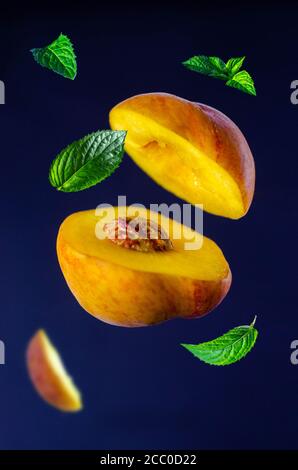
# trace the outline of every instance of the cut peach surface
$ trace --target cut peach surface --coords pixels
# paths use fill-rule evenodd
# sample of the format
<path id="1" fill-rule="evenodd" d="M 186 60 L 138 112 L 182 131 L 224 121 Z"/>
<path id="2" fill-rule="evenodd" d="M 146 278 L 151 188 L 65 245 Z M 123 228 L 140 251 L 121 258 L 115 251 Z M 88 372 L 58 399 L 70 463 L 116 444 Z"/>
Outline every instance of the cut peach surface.
<path id="1" fill-rule="evenodd" d="M 203 204 L 204 210 L 217 215 L 237 219 L 245 215 L 253 198 L 255 179 L 254 161 L 246 140 L 240 130 L 229 118 L 219 111 L 203 104 L 191 102 L 173 95 L 162 93 L 150 93 L 132 97 L 115 106 L 110 113 L 110 124 L 112 129 L 117 130 L 124 129 L 128 131 L 125 144 L 126 151 L 139 166 L 159 184 L 179 197 L 193 204 Z"/>
<path id="2" fill-rule="evenodd" d="M 44 330 L 38 330 L 29 342 L 26 355 L 28 371 L 32 382 L 36 390 L 45 401 L 62 411 L 73 412 L 79 411 L 82 407 L 82 405 L 80 393 L 67 373 L 60 357 L 57 351 L 52 344 Z"/>
<path id="3" fill-rule="evenodd" d="M 152 249 L 147 250 L 146 242 L 139 240 L 122 244 L 108 237 L 103 238 L 99 237 L 103 227 L 109 226 L 120 219 L 125 208 L 106 208 L 101 217 L 92 210 L 75 213 L 66 218 L 60 228 L 57 240 L 57 252 L 60 265 L 68 286 L 82 307 L 88 312 L 99 319 L 111 324 L 129 327 L 145 326 L 159 323 L 175 317 L 190 318 L 201 317 L 217 306 L 228 292 L 231 282 L 231 275 L 228 264 L 218 246 L 212 241 L 189 228 L 167 217 L 145 209 L 130 206 L 129 210 L 142 220 L 154 220 L 169 239 L 166 244 L 162 241 L 152 242 Z M 197 249 L 186 249 L 188 242 L 197 242 Z M 136 248 L 135 243 L 141 243 Z"/>

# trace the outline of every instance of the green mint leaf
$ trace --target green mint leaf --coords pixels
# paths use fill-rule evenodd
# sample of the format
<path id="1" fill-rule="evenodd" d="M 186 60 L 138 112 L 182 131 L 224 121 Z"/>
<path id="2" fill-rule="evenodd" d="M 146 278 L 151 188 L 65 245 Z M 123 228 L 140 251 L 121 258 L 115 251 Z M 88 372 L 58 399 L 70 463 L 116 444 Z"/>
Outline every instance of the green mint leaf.
<path id="1" fill-rule="evenodd" d="M 202 55 L 198 55 L 200 56 L 195 56 L 187 60 L 182 63 L 188 69 L 202 74 L 216 78 L 221 78 L 219 79 L 227 80 L 229 77 L 226 71 L 226 67 L 224 62 L 220 58 L 212 56 L 210 57 Z"/>
<path id="2" fill-rule="evenodd" d="M 43 48 L 36 48 L 31 50 L 33 56 L 37 63 L 61 75 L 66 78 L 74 80 L 76 76 L 77 72 L 77 67 L 76 58 L 73 47 L 71 42 L 67 36 L 61 33 L 60 36 L 49 45 Z"/>
<path id="3" fill-rule="evenodd" d="M 243 70 L 235 74 L 231 79 L 226 82 L 226 85 L 232 87 L 236 88 L 246 93 L 256 96 L 256 91 L 254 86 L 254 82 L 252 78 L 247 71 Z"/>
<path id="4" fill-rule="evenodd" d="M 226 66 L 226 68 L 231 78 L 240 70 L 242 66 L 245 59 L 245 55 L 241 57 L 231 58 L 227 61 Z"/>
<path id="5" fill-rule="evenodd" d="M 63 150 L 59 154 L 53 162 L 50 168 L 49 179 L 52 186 L 61 191 L 68 192 L 75 192 L 80 191 L 95 185 L 111 175 L 121 163 L 124 150 L 124 143 L 126 135 L 126 131 L 119 131 L 103 130 L 92 133 L 69 145 Z"/>
<path id="6" fill-rule="evenodd" d="M 228 365 L 236 362 L 245 357 L 255 344 L 259 332 L 254 327 L 256 317 L 250 326 L 239 326 L 229 331 L 222 336 L 211 341 L 210 341 L 196 345 L 186 344 L 181 344 L 196 357 L 208 364 L 220 366 Z"/>
<path id="7" fill-rule="evenodd" d="M 208 58 L 211 65 L 216 69 L 215 76 L 219 76 L 217 74 L 226 76 L 226 66 L 223 60 L 219 58 L 214 56 L 211 56 Z"/>
<path id="8" fill-rule="evenodd" d="M 240 70 L 245 59 L 245 56 L 228 59 L 226 65 L 223 60 L 215 56 L 211 56 L 197 55 L 181 63 L 188 69 L 208 76 L 225 80 L 227 85 L 238 89 L 252 95 L 256 95 L 253 79 L 248 73 L 247 71 L 240 71 Z"/>

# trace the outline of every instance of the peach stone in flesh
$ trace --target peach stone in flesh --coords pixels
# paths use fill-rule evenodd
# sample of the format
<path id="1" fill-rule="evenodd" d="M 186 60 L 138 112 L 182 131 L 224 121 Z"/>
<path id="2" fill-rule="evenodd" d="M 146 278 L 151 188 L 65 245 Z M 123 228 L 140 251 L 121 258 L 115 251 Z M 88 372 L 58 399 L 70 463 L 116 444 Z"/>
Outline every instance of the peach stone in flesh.
<path id="1" fill-rule="evenodd" d="M 157 324 L 173 318 L 198 318 L 210 312 L 221 302 L 229 290 L 231 282 L 231 272 L 222 252 L 214 242 L 186 226 L 165 216 L 148 210 L 130 206 L 142 220 L 158 220 L 158 233 L 166 233 L 169 239 L 137 240 L 116 239 L 110 232 L 116 226 L 119 230 L 119 213 L 123 208 L 116 207 L 106 208 L 104 220 L 97 216 L 94 210 L 75 213 L 66 218 L 60 227 L 57 239 L 57 251 L 59 263 L 68 286 L 79 303 L 88 313 L 105 322 L 118 326 L 135 327 Z M 99 222 L 109 235 L 102 239 L 98 239 L 95 228 Z M 191 240 L 195 240 L 201 245 L 199 249 L 185 250 L 185 244 Z M 125 227 L 126 222 L 121 221 L 120 226 Z M 177 233 L 181 234 L 180 238 L 175 238 Z"/>

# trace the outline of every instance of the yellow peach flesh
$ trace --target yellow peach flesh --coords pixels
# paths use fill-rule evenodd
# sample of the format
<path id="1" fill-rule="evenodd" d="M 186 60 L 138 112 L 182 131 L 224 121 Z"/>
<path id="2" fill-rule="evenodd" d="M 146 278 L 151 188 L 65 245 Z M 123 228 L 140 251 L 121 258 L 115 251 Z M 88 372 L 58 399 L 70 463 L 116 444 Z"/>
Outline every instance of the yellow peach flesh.
<path id="1" fill-rule="evenodd" d="M 195 317 L 204 315 L 213 309 L 225 296 L 230 286 L 231 278 L 229 267 L 221 251 L 215 243 L 187 227 L 160 214 L 157 219 L 160 225 L 170 237 L 173 247 L 170 251 L 150 253 L 143 253 L 118 246 L 109 239 L 98 239 L 97 227 L 115 219 L 126 208 L 106 208 L 102 218 L 92 210 L 72 214 L 61 225 L 57 240 L 57 250 L 60 266 L 70 289 L 82 307 L 96 317 L 109 323 L 124 326 L 141 326 L 158 323 L 174 317 Z M 153 220 L 157 214 L 137 207 L 130 207 L 130 211 L 142 217 Z M 196 242 L 199 249 L 185 250 L 185 243 Z M 180 232 L 181 239 L 176 238 Z"/>

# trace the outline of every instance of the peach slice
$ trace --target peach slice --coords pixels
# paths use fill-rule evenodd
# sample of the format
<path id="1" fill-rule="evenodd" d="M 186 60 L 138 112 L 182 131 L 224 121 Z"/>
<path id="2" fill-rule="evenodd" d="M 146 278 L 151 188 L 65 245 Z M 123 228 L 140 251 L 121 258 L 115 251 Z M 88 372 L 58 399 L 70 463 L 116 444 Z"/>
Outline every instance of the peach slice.
<path id="1" fill-rule="evenodd" d="M 67 373 L 60 357 L 57 351 L 52 344 L 43 329 L 37 331 L 28 344 L 26 356 L 28 369 L 31 380 L 35 388 L 39 394 L 46 402 L 62 411 L 73 412 L 79 411 L 82 407 L 80 392 L 78 390 Z"/>
<path id="2" fill-rule="evenodd" d="M 126 151 L 139 166 L 159 184 L 179 197 L 193 204 L 202 204 L 207 212 L 235 219 L 244 216 L 248 210 L 253 197 L 255 181 L 255 170 L 253 157 L 244 136 L 239 129 L 229 118 L 219 111 L 203 104 L 191 102 L 173 95 L 162 93 L 151 93 L 132 97 L 115 106 L 110 113 L 110 125 L 113 130 L 124 129 L 128 131 L 125 146 Z"/>
<path id="3" fill-rule="evenodd" d="M 111 324 L 128 327 L 136 327 L 156 324 L 176 317 L 187 318 L 196 318 L 205 315 L 217 306 L 228 292 L 231 282 L 231 273 L 227 262 L 218 246 L 212 241 L 186 226 L 163 215 L 138 207 L 106 207 L 101 215 L 92 210 L 75 213 L 66 218 L 60 228 L 57 240 L 57 251 L 59 263 L 67 283 L 74 296 L 83 308 L 98 319 Z M 127 220 L 131 220 L 131 216 L 140 221 L 140 226 L 146 221 L 154 221 L 156 238 L 143 236 L 131 238 L 125 233 Z M 118 236 L 110 235 L 116 226 Z M 188 242 L 196 245 L 195 249 L 189 249 Z M 163 239 L 160 233 L 166 234 L 167 238 Z M 125 234 L 125 238 L 120 238 L 120 233 Z"/>

